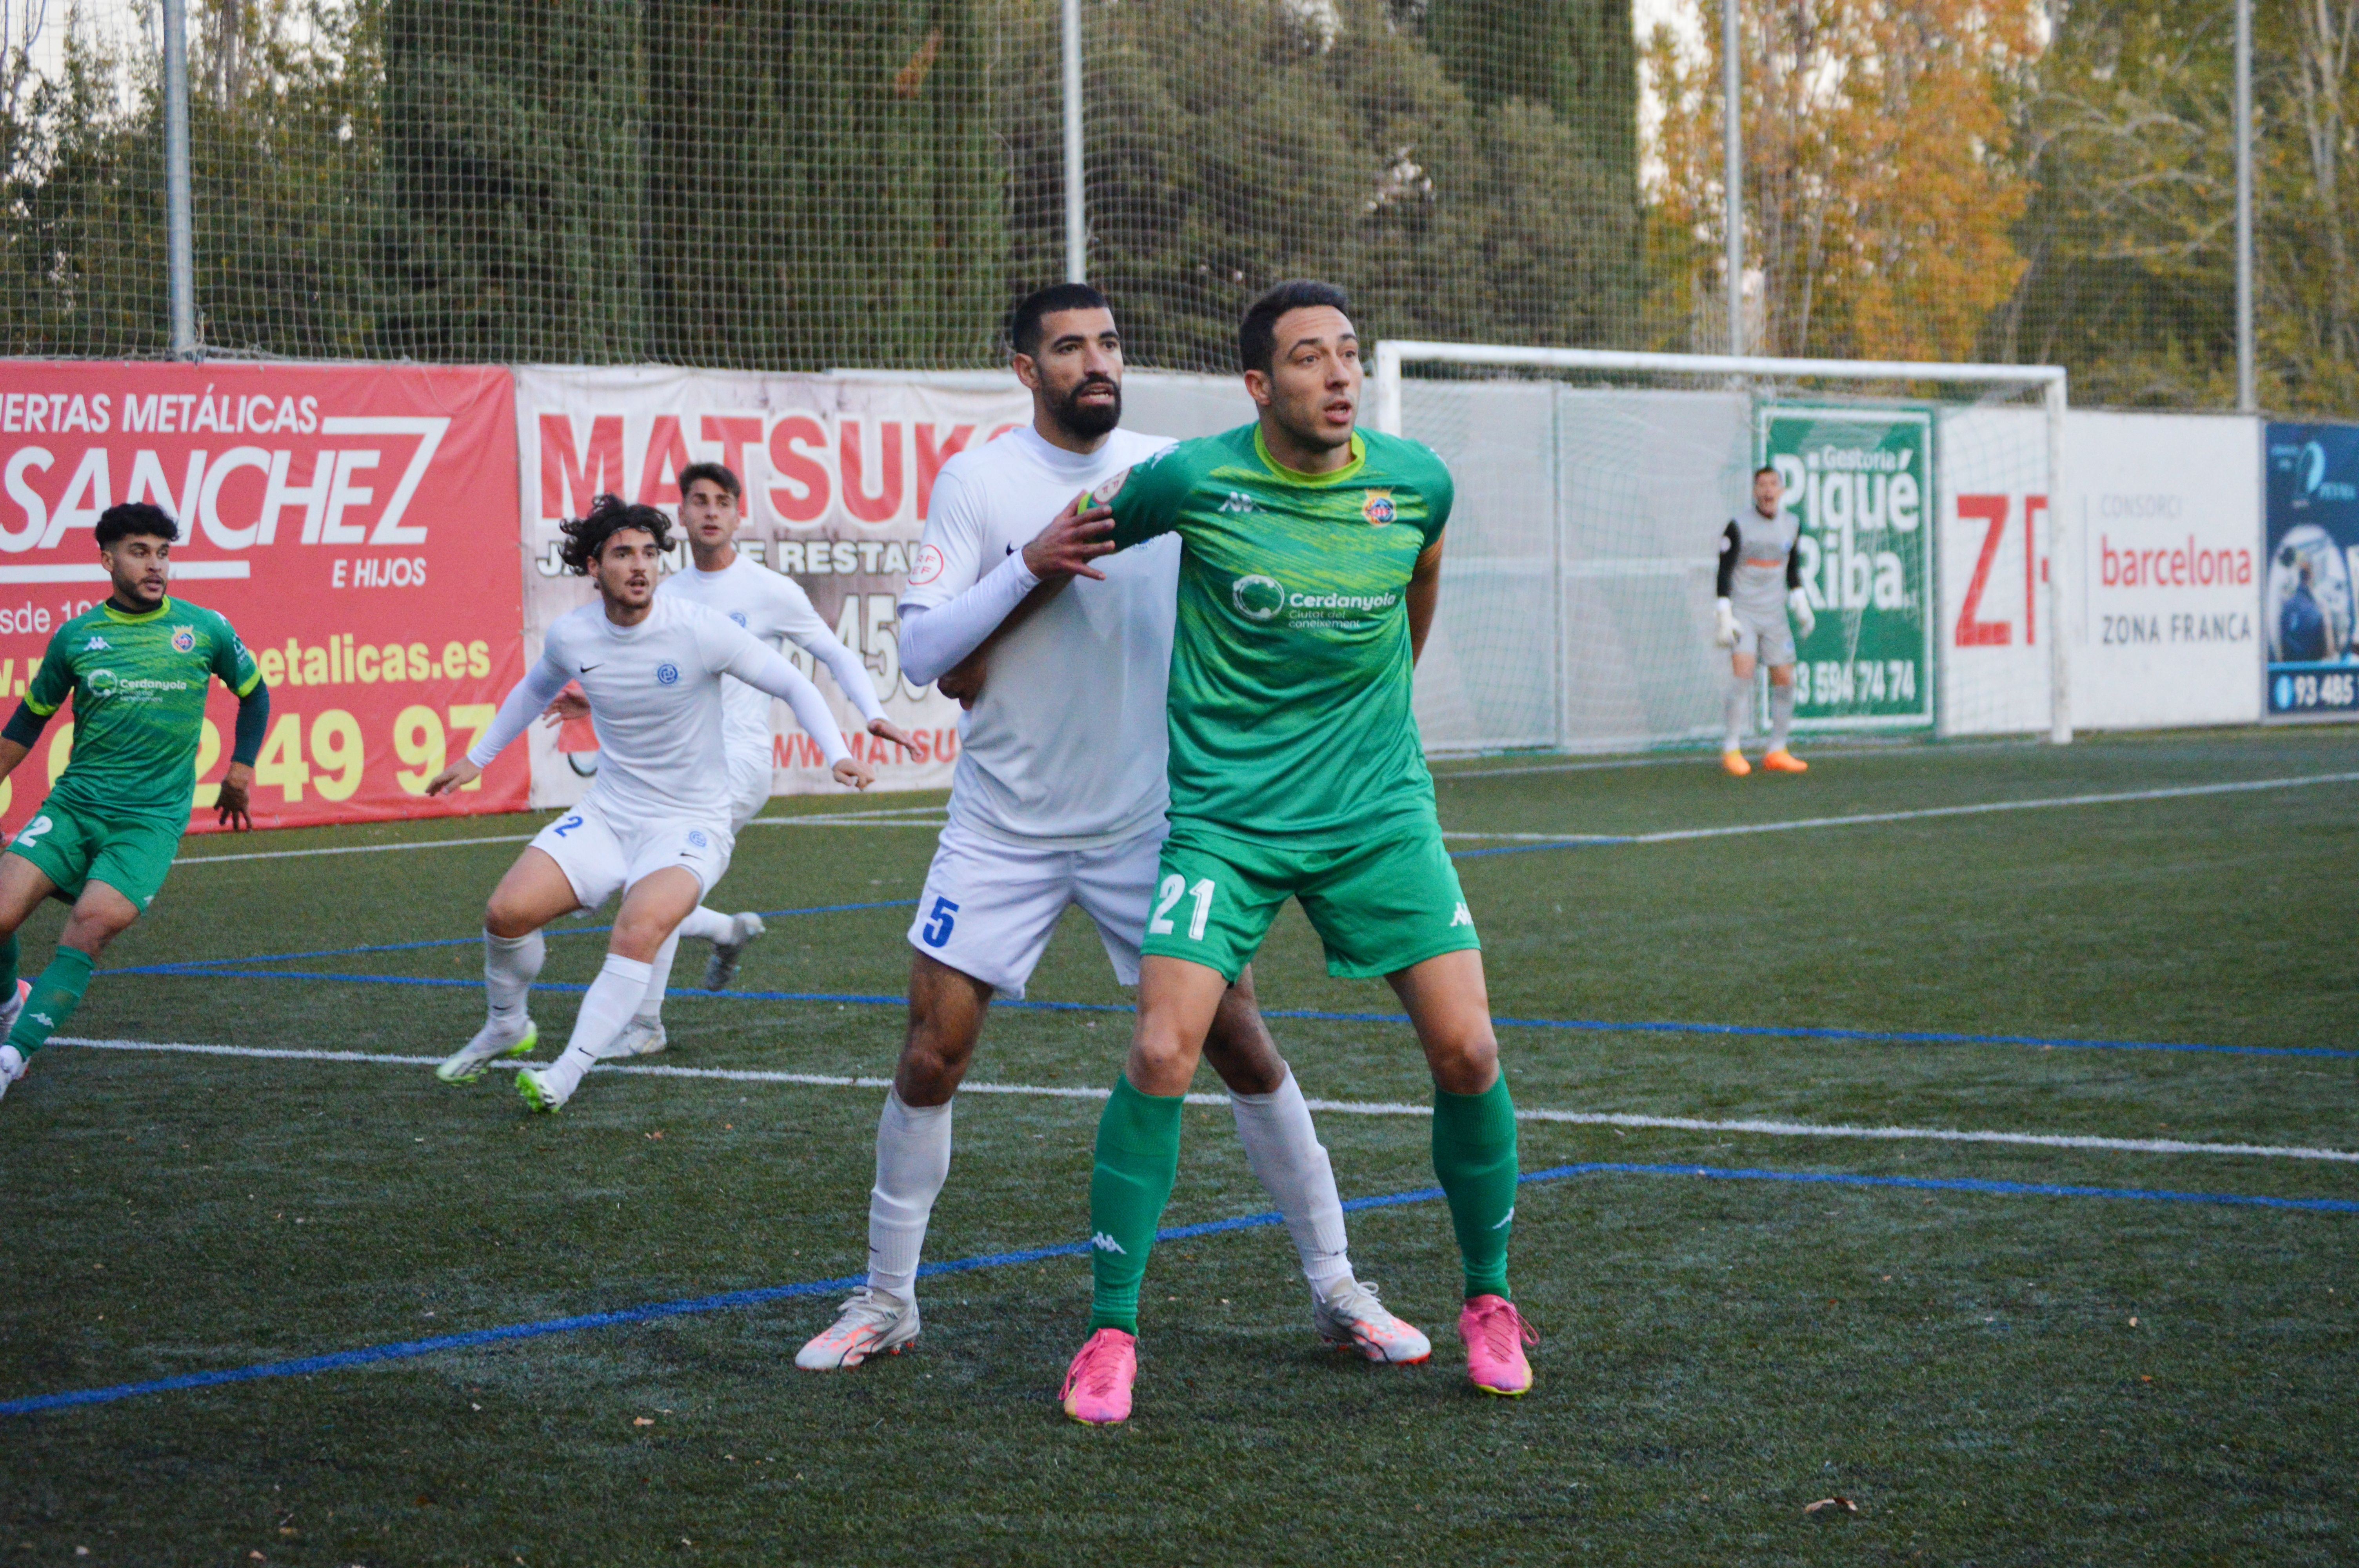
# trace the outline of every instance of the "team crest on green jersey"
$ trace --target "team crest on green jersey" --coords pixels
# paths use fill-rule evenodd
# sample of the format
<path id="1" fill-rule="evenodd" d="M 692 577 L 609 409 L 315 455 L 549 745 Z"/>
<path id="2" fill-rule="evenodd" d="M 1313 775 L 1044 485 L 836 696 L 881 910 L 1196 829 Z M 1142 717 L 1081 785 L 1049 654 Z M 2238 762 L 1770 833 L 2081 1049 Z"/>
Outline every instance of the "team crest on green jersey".
<path id="1" fill-rule="evenodd" d="M 1362 515 L 1372 527 L 1384 527 L 1396 520 L 1397 514 L 1392 492 L 1388 490 L 1371 489 L 1365 493 L 1362 505 Z"/>
<path id="2" fill-rule="evenodd" d="M 173 628 L 170 636 L 170 645 L 179 652 L 186 653 L 193 651 L 196 640 L 193 626 L 179 625 Z"/>

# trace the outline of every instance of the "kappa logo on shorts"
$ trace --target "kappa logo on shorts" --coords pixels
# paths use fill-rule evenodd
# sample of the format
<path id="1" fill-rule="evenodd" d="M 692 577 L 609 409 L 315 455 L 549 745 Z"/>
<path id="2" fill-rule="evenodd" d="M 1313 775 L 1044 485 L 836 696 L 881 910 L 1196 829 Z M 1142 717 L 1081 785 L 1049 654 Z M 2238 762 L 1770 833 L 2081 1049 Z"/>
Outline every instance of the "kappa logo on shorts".
<path id="1" fill-rule="evenodd" d="M 196 640 L 192 626 L 182 625 L 174 627 L 170 636 L 170 644 L 175 650 L 184 653 L 193 651 Z"/>
<path id="2" fill-rule="evenodd" d="M 1457 903 L 1450 925 L 1452 928 L 1462 925 L 1473 928 L 1473 925 L 1468 906 L 1462 901 Z"/>
<path id="3" fill-rule="evenodd" d="M 679 668 L 674 664 L 667 661 L 658 666 L 655 673 L 658 684 L 668 687 L 677 684 L 680 677 Z"/>

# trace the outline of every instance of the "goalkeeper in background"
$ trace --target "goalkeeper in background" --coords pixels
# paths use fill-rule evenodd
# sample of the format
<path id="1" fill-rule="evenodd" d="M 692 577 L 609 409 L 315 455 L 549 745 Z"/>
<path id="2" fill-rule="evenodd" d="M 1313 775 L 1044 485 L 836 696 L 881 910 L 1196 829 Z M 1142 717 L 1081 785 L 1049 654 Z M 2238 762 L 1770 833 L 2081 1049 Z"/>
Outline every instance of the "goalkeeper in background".
<path id="1" fill-rule="evenodd" d="M 0 731 L 0 779 L 24 762 L 51 717 L 71 697 L 74 719 L 71 761 L 41 806 L 0 857 L 0 1019 L 9 1028 L 0 1053 L 0 1093 L 70 1016 L 81 1000 L 98 954 L 143 914 L 166 879 L 190 815 L 209 683 L 218 677 L 240 700 L 231 762 L 217 795 L 221 822 L 242 830 L 250 826 L 247 793 L 267 722 L 268 695 L 256 664 L 223 616 L 168 596 L 169 556 L 179 527 L 159 506 L 131 503 L 102 514 L 93 535 L 113 590 L 105 601 L 60 625 L 16 713 Z M 47 897 L 70 901 L 71 910 L 52 959 L 29 989 L 19 989 L 17 930 Z"/>
<path id="2" fill-rule="evenodd" d="M 1796 647 L 1788 614 L 1807 637 L 1816 623 L 1794 552 L 1799 524 L 1792 514 L 1780 511 L 1783 484 L 1775 468 L 1764 465 L 1753 473 L 1753 510 L 1727 523 L 1720 547 L 1715 600 L 1715 642 L 1732 651 L 1732 678 L 1726 694 L 1723 766 L 1731 775 L 1745 776 L 1753 770 L 1741 752 L 1757 664 L 1767 665 L 1771 687 L 1770 747 L 1761 764 L 1771 772 L 1800 773 L 1809 767 L 1788 750 L 1794 710 Z"/>

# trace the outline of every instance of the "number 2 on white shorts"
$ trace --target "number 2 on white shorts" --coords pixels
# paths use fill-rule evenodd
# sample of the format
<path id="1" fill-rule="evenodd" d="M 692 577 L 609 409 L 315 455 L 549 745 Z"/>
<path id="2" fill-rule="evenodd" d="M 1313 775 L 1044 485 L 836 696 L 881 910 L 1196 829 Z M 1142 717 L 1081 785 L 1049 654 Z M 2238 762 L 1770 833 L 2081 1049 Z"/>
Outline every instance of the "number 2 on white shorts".
<path id="1" fill-rule="evenodd" d="M 1194 906 L 1187 931 L 1190 941 L 1201 941 L 1206 930 L 1216 885 L 1211 878 L 1201 879 L 1190 888 L 1181 875 L 1174 873 L 1165 877 L 1158 889 L 1158 900 L 1148 924 L 1149 935 L 1169 935 L 1176 929 L 1168 914 L 1183 896 L 1192 896 Z"/>

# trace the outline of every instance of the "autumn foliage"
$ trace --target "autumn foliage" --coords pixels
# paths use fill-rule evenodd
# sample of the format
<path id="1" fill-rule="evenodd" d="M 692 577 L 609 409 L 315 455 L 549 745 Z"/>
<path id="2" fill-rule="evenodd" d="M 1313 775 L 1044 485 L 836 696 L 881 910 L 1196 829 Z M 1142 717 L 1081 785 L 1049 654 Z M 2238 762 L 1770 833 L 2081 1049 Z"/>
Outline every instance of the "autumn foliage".
<path id="1" fill-rule="evenodd" d="M 2042 34 L 2037 0 L 1741 0 L 1746 269 L 1749 275 L 1747 346 L 1754 352 L 1889 359 L 1968 360 L 1987 316 L 2007 299 L 2026 265 L 2011 237 L 2029 199 L 2029 181 L 2013 155 L 2009 107 L 2039 52 Z M 1658 245 L 1694 349 L 1715 350 L 1726 341 L 1722 296 L 1722 107 L 1718 6 L 1695 13 L 1703 49 L 1684 49 L 1671 28 L 1658 27 L 1644 58 L 1662 113 L 1651 151 Z"/>

